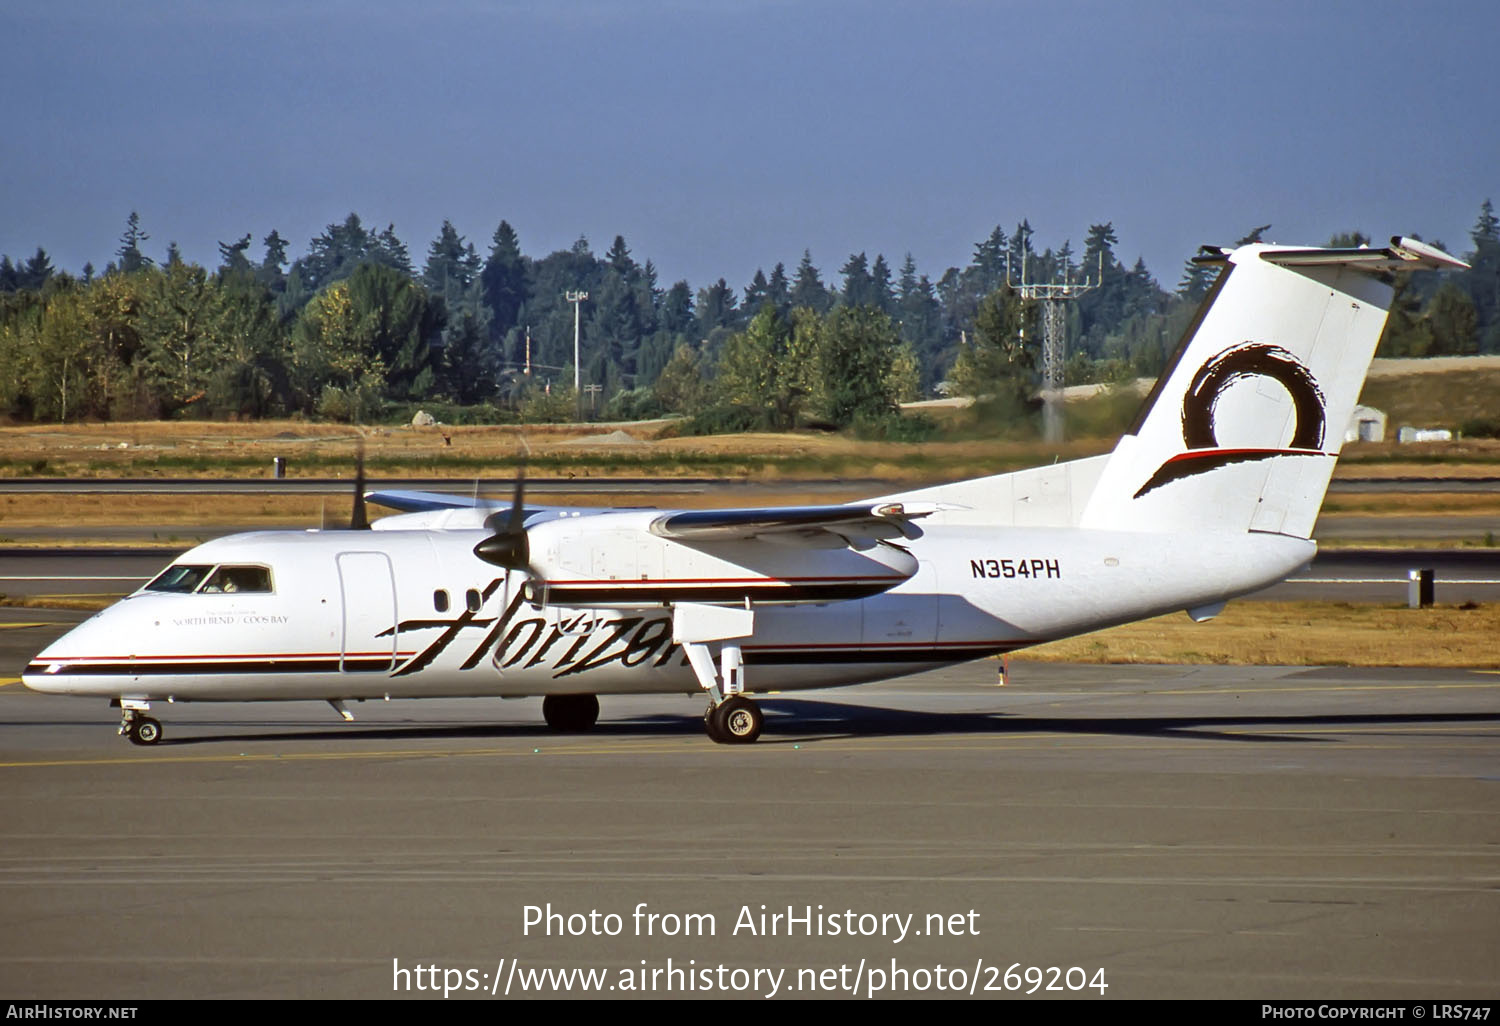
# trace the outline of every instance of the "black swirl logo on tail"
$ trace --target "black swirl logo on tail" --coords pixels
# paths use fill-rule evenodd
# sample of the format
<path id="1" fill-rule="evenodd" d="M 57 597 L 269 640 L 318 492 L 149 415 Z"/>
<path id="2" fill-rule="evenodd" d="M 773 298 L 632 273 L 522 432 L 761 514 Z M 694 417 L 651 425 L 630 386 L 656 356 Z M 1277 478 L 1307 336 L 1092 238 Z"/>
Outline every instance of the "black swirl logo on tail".
<path id="1" fill-rule="evenodd" d="M 1188 450 L 1165 461 L 1135 494 L 1137 498 L 1165 484 L 1232 464 L 1264 460 L 1279 456 L 1325 455 L 1326 401 L 1314 377 L 1292 352 L 1278 345 L 1247 342 L 1222 351 L 1198 370 L 1184 395 L 1182 410 L 1183 439 Z M 1295 409 L 1295 426 L 1288 448 L 1223 448 L 1217 438 L 1215 418 L 1219 399 L 1234 384 L 1250 377 L 1266 377 L 1276 381 L 1289 393 Z"/>

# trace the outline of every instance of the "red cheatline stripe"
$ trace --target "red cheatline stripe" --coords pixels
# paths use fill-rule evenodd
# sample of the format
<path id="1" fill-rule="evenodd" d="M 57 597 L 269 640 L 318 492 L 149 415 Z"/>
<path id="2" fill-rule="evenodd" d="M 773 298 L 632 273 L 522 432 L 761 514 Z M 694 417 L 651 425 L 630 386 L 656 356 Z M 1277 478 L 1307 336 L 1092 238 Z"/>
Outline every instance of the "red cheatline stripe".
<path id="1" fill-rule="evenodd" d="M 239 654 L 224 655 L 213 653 L 202 653 L 194 655 L 171 655 L 139 654 L 132 656 L 57 656 L 35 660 L 39 663 L 61 662 L 72 663 L 96 662 L 161 661 L 181 660 L 196 661 L 211 658 L 217 661 L 259 661 L 289 659 L 329 659 L 388 658 L 392 654 L 390 650 L 371 652 L 358 652 Z M 397 657 L 409 657 L 417 654 L 415 650 L 396 653 Z"/>
<path id="2" fill-rule="evenodd" d="M 1170 457 L 1166 462 L 1173 463 L 1217 456 L 1256 456 L 1287 455 L 1308 456 L 1312 455 L 1333 456 L 1337 454 L 1314 449 L 1249 447 L 1235 448 L 1216 447 L 1212 448 L 1189 450 Z"/>

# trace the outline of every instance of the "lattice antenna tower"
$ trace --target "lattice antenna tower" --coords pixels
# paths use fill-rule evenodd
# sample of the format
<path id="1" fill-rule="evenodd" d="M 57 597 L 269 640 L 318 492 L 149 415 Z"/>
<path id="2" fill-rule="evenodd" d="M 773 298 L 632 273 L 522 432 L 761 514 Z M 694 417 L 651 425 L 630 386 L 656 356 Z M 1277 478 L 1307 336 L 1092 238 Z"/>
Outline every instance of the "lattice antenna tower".
<path id="1" fill-rule="evenodd" d="M 1024 299 L 1043 302 L 1043 332 L 1042 391 L 1045 440 L 1050 443 L 1061 443 L 1064 432 L 1064 407 L 1063 396 L 1067 325 L 1065 305 L 1102 283 L 1103 251 L 1099 254 L 1098 278 L 1091 280 L 1086 276 L 1082 281 L 1072 281 L 1070 267 L 1063 268 L 1063 280 L 1043 283 L 1028 280 L 1028 251 L 1023 249 L 1020 282 L 1011 282 L 1011 254 L 1007 253 L 1006 284 Z M 1024 343 L 1024 326 L 1021 332 Z"/>

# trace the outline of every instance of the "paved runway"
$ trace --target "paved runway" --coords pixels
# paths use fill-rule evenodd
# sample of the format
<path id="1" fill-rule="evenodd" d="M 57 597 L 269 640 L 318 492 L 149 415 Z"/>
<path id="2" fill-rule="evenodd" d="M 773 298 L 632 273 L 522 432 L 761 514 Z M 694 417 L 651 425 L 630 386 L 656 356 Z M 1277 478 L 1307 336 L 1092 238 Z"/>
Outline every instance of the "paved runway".
<path id="1" fill-rule="evenodd" d="M 14 997 L 388 997 L 398 968 L 471 969 L 476 985 L 536 970 L 606 969 L 601 986 L 644 977 L 663 995 L 690 968 L 783 970 L 778 996 L 806 996 L 816 981 L 876 983 L 875 969 L 909 972 L 903 996 L 929 996 L 939 963 L 977 981 L 977 994 L 1032 966 L 1102 970 L 1108 997 L 1494 998 L 1500 949 L 1500 675 L 1455 671 L 1017 665 L 1009 687 L 995 687 L 995 662 L 982 662 L 876 686 L 768 697 L 764 740 L 745 749 L 711 745 L 701 734 L 699 702 L 683 698 L 604 699 L 603 719 L 594 734 L 564 738 L 544 731 L 535 701 L 434 701 L 353 705 L 354 725 L 317 703 L 160 706 L 167 741 L 153 750 L 114 737 L 114 715 L 101 701 L 58 699 L 0 685 L 0 992 Z M 0 680 L 78 614 L 0 610 Z M 526 906 L 621 917 L 618 936 L 525 929 Z M 713 915 L 712 936 L 638 936 L 632 912 Z M 876 934 L 787 936 L 785 912 Z M 740 924 L 782 912 L 775 937 Z M 916 915 L 899 941 L 899 921 L 858 916 Z"/>

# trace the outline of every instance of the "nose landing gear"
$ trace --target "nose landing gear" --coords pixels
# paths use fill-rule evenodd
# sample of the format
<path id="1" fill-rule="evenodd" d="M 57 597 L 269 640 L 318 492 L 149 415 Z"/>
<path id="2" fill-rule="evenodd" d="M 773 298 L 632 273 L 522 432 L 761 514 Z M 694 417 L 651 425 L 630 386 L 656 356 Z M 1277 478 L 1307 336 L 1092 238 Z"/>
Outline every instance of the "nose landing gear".
<path id="1" fill-rule="evenodd" d="M 162 737 L 162 727 L 159 721 L 143 714 L 150 707 L 147 703 L 121 700 L 119 704 L 123 713 L 118 733 L 123 736 L 127 736 L 132 743 L 139 745 L 156 745 Z"/>

